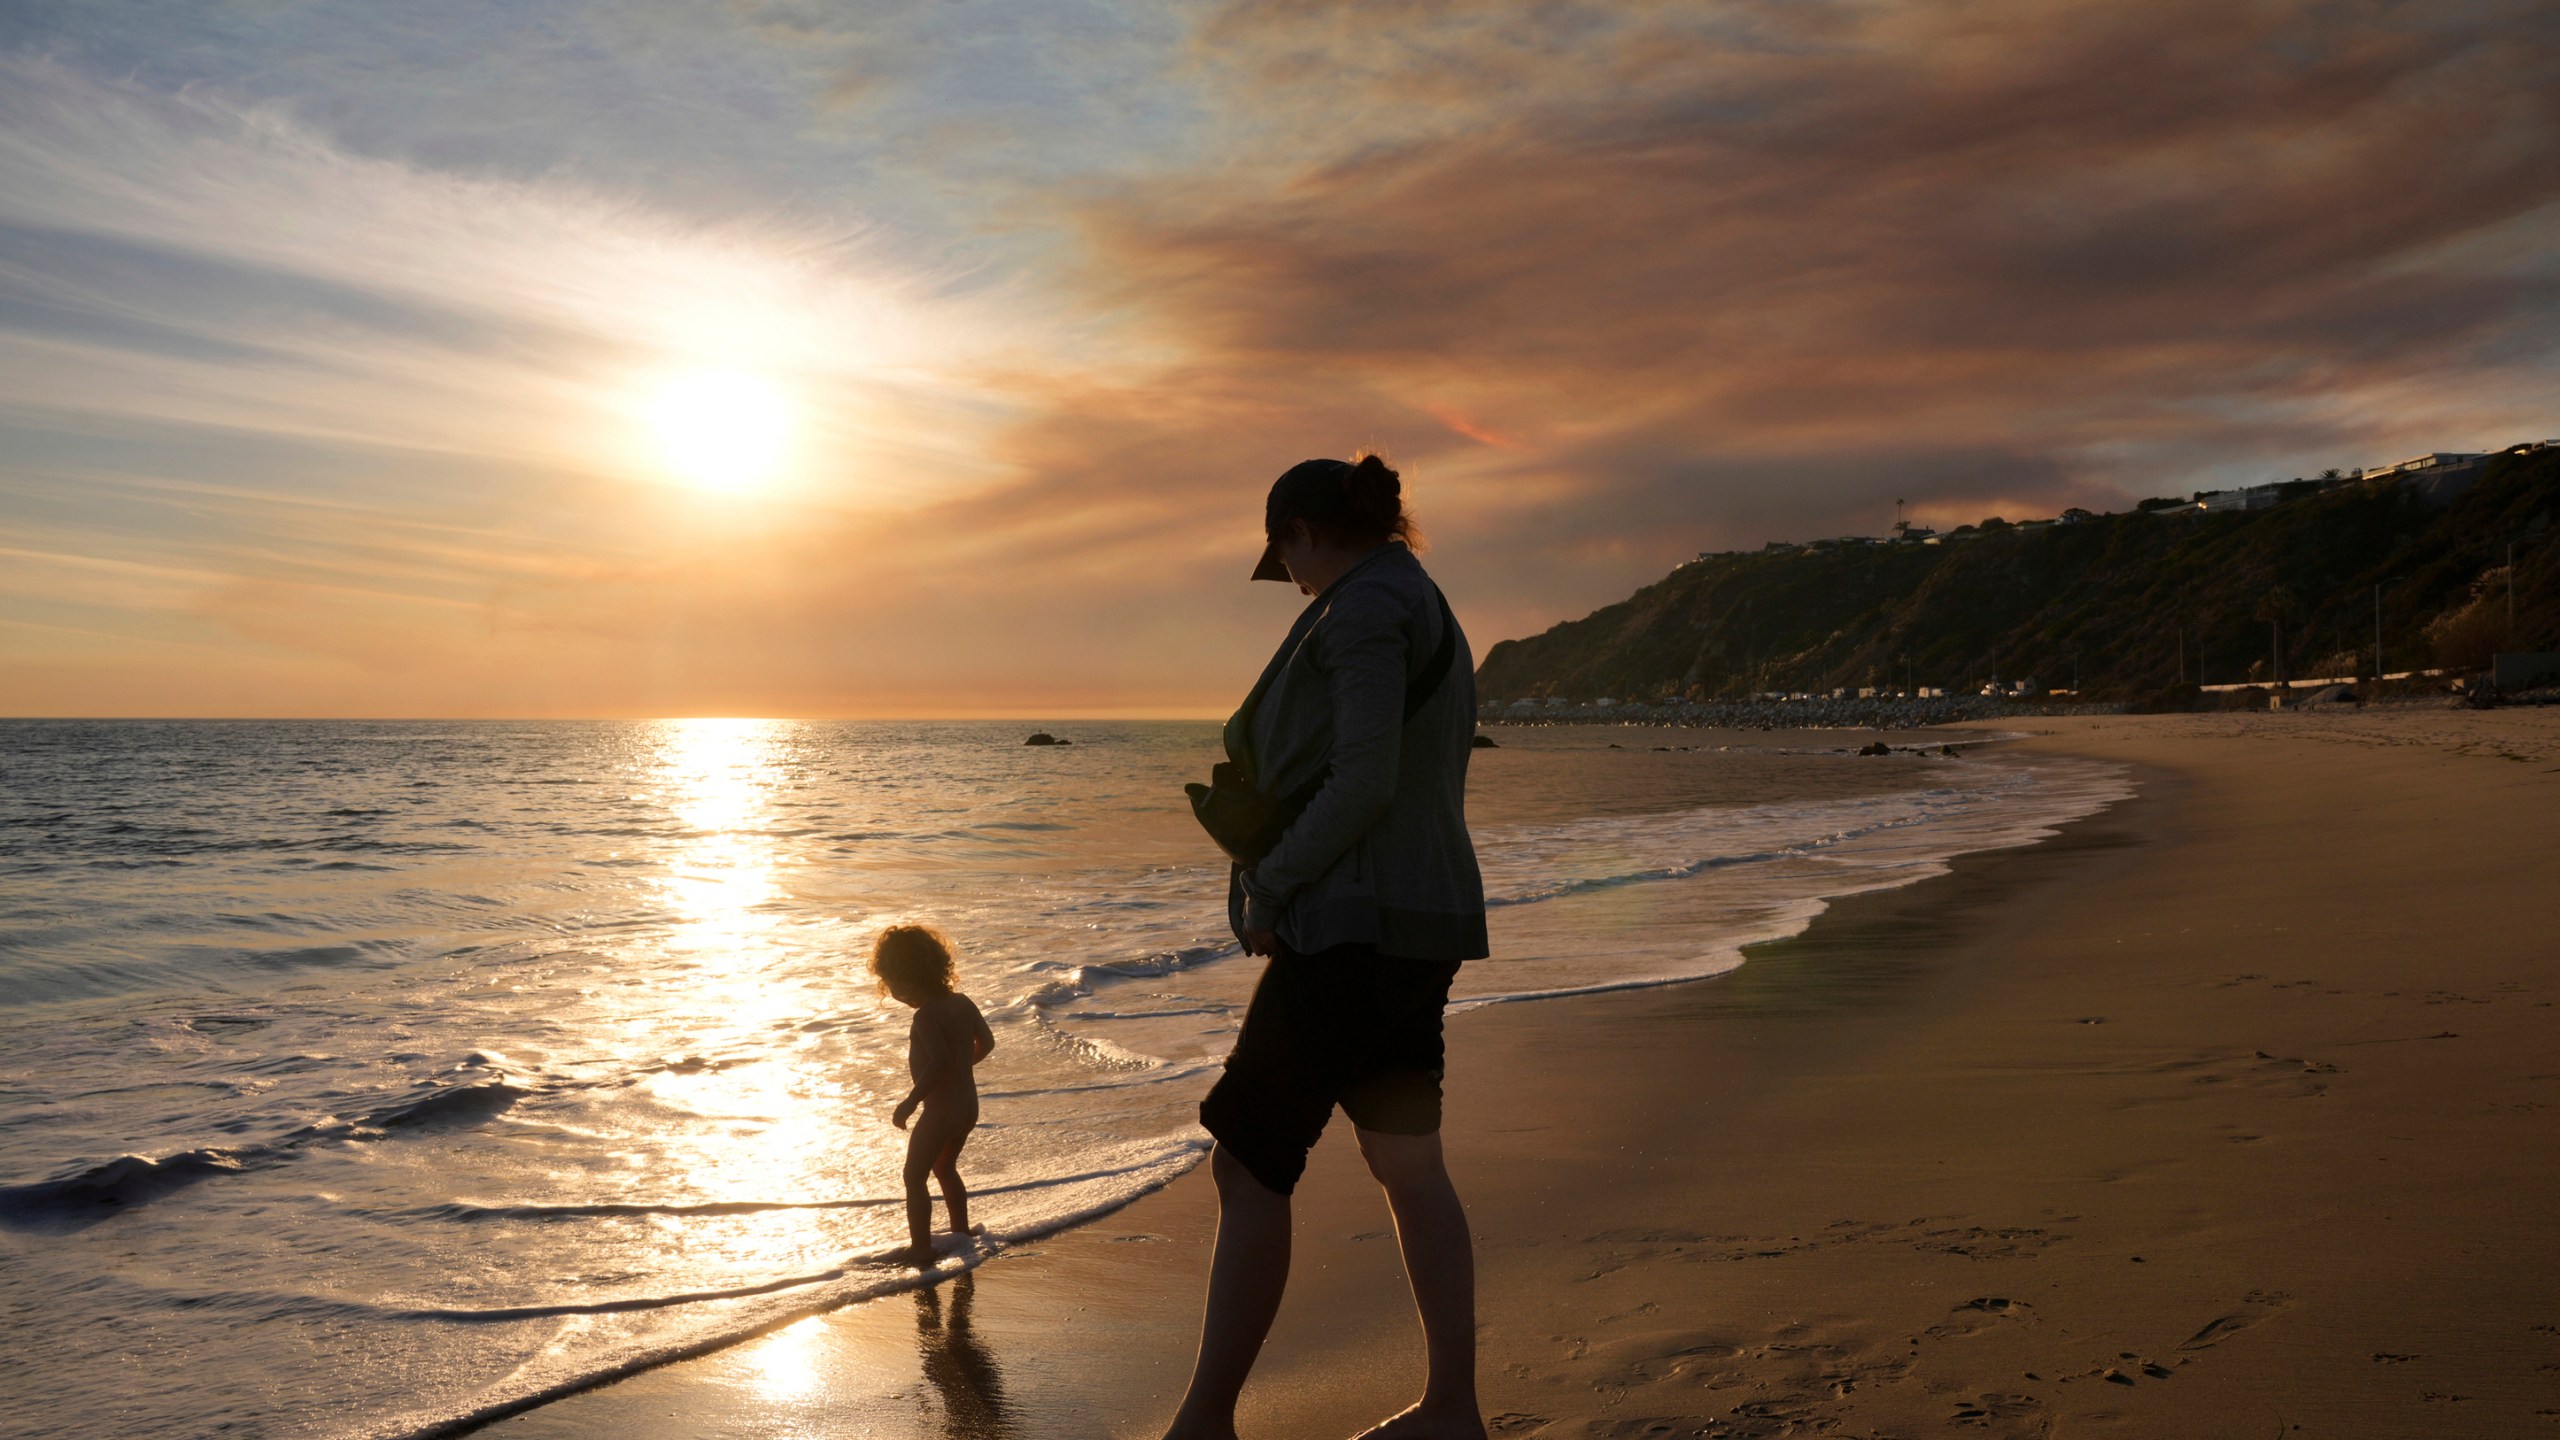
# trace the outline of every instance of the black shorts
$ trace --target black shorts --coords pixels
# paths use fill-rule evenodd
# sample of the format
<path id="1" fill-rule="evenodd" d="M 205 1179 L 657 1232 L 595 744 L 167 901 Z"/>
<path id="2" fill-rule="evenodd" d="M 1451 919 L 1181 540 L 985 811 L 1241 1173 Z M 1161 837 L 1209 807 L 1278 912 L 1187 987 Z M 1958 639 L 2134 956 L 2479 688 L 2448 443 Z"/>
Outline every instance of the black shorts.
<path id="1" fill-rule="evenodd" d="M 1290 1194 L 1336 1105 L 1360 1128 L 1389 1134 L 1426 1135 L 1439 1131 L 1444 1054 L 1442 1016 L 1459 963 L 1383 956 L 1371 945 L 1343 945 L 1309 956 L 1284 950 L 1268 961 L 1223 1074 L 1200 1106 L 1200 1121 L 1265 1187 Z"/>

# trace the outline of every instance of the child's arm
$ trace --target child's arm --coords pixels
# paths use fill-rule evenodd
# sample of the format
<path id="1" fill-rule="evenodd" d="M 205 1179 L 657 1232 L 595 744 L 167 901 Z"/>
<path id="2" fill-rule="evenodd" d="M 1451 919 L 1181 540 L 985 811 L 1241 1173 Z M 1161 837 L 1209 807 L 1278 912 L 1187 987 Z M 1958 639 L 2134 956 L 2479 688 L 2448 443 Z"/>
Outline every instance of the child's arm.
<path id="1" fill-rule="evenodd" d="M 973 1031 L 974 1063 L 984 1060 L 995 1047 L 995 1040 L 991 1030 L 978 1008 L 972 1002 L 969 1007 L 969 1016 Z"/>
<path id="2" fill-rule="evenodd" d="M 910 1067 L 916 1078 L 910 1092 L 892 1111 L 892 1124 L 903 1131 L 922 1101 L 944 1077 L 949 1058 L 940 1025 L 930 1023 L 920 1012 L 910 1031 Z"/>

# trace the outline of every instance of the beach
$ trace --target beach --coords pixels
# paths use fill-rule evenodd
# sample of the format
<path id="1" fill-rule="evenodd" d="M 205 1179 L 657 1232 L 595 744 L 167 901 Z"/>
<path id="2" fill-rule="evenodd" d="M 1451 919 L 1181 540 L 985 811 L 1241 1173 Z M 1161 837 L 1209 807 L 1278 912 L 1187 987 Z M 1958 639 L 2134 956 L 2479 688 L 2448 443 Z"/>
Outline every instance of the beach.
<path id="1" fill-rule="evenodd" d="M 2412 710 L 2027 720 L 2019 749 L 2129 764 L 2140 793 L 2040 844 L 1959 858 L 1945 876 L 1836 901 L 1801 937 L 1756 947 L 1739 970 L 1692 984 L 1473 1010 L 1450 1022 L 1449 1155 L 1476 1228 L 1487 1414 L 1499 1436 L 2530 1436 L 2560 1433 L 2560 1243 L 2550 1201 L 2560 1174 L 2560 887 L 2552 883 L 2560 789 L 2560 713 Z M 1186 1378 L 1215 1204 L 1199 1170 L 1095 1223 L 1016 1248 L 930 1298 L 894 1294 L 526 1413 L 482 1432 L 499 1436 L 1153 1436 Z M 1241 1416 L 1246 1436 L 1347 1435 L 1410 1398 L 1420 1354 L 1384 1214 L 1336 1121 L 1301 1190 L 1293 1288 Z"/>
<path id="2" fill-rule="evenodd" d="M 2560 196 L 2560 3 L 1423 4 L 77 3 L 0 7 L 0 1440 L 1166 1440 L 1362 1439 L 1573 1440 L 1691 1437 L 2560 1440 Z M 1280 1207 L 1237 1174 L 1287 1175 L 1313 1109 L 1345 1100 L 1395 1141 L 1332 1117 L 1297 1190 L 1284 1306 Z M 1444 1110 L 1422 1103 L 1441 1018 Z"/>

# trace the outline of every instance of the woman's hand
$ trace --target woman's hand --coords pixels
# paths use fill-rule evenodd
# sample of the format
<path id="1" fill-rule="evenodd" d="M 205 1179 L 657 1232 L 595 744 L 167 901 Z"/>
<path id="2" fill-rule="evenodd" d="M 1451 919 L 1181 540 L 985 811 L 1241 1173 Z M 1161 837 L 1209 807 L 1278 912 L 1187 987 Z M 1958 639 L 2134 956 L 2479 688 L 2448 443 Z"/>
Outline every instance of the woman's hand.
<path id="1" fill-rule="evenodd" d="M 906 1128 L 919 1103 L 918 1099 L 912 1095 L 895 1106 L 891 1118 L 893 1126 L 903 1132 Z"/>
<path id="2" fill-rule="evenodd" d="M 1279 953 L 1280 939 L 1275 930 L 1244 927 L 1239 931 L 1245 953 L 1256 956 L 1275 956 Z"/>

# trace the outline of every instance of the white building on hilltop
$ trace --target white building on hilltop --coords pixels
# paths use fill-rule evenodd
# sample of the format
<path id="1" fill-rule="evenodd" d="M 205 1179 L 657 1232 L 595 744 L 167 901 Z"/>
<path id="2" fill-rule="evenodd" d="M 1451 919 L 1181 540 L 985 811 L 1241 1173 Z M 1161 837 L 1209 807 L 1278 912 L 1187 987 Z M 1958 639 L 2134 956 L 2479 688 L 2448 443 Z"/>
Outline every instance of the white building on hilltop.
<path id="1" fill-rule="evenodd" d="M 2466 466 L 2488 459 L 2485 453 L 2461 452 L 2431 452 L 2386 466 L 2367 469 L 2361 472 L 2361 478 L 2368 480 Z"/>
<path id="2" fill-rule="evenodd" d="M 2196 503 L 2198 508 L 2208 512 L 2253 511 L 2272 507 L 2280 501 L 2279 487 L 2274 483 L 2206 493 Z"/>

